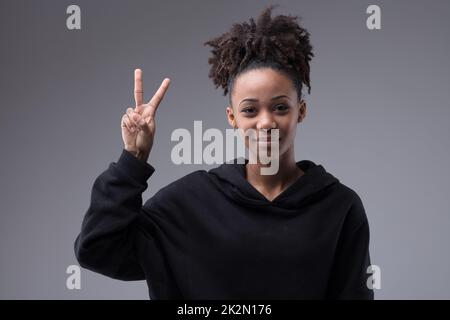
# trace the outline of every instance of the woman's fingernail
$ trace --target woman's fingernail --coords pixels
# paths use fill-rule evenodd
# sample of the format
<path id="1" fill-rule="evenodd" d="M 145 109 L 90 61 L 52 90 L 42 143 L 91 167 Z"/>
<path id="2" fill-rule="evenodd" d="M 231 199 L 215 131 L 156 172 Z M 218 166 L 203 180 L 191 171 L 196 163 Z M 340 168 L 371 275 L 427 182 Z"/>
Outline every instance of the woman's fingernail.
<path id="1" fill-rule="evenodd" d="M 145 123 L 144 119 L 141 119 L 139 122 L 140 125 L 144 125 Z"/>

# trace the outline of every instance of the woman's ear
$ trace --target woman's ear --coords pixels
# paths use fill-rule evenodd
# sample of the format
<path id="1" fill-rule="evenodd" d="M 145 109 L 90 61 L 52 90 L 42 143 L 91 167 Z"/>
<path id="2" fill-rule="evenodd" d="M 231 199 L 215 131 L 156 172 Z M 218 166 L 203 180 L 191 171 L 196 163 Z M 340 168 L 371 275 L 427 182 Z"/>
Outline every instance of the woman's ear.
<path id="1" fill-rule="evenodd" d="M 231 105 L 229 105 L 226 109 L 228 123 L 234 128 L 237 128 L 236 123 L 235 117 L 233 111 L 233 109 Z"/>
<path id="2" fill-rule="evenodd" d="M 306 112 L 307 108 L 306 103 L 303 99 L 299 102 L 299 110 L 298 123 L 302 122 L 306 116 Z"/>

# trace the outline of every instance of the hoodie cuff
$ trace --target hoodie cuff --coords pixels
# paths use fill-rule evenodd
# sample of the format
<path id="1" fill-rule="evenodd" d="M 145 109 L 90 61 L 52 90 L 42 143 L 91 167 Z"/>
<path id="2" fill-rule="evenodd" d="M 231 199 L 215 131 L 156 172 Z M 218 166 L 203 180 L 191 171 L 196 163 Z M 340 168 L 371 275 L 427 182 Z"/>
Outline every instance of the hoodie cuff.
<path id="1" fill-rule="evenodd" d="M 124 148 L 117 162 L 116 166 L 123 172 L 127 174 L 135 180 L 144 184 L 155 171 L 154 167 L 148 163 L 138 159 L 132 154 L 126 150 Z"/>

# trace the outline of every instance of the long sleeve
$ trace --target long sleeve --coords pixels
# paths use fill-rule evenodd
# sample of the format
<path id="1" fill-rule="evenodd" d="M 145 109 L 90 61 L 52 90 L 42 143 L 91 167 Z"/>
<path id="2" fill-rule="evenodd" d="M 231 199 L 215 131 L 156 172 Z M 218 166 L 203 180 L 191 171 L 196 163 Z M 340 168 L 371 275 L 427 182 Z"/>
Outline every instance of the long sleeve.
<path id="1" fill-rule="evenodd" d="M 136 232 L 135 222 L 142 209 L 142 194 L 147 188 L 147 180 L 155 170 L 151 165 L 134 157 L 131 153 L 123 149 L 117 163 L 112 162 L 107 169 L 98 176 L 94 182 L 92 189 L 90 205 L 83 219 L 81 230 L 74 243 L 75 256 L 81 266 L 92 271 L 120 280 L 141 280 L 145 279 L 143 270 L 136 256 L 135 242 Z"/>
<path id="2" fill-rule="evenodd" d="M 333 268 L 331 272 L 331 277 L 329 283 L 327 299 L 349 299 L 354 300 L 359 299 L 370 300 L 374 299 L 373 289 L 368 288 L 367 283 L 367 279 L 371 275 L 367 273 L 367 269 L 370 265 L 369 242 L 370 236 L 368 220 L 363 205 L 358 195 L 356 199 L 351 207 L 345 221 L 338 241 Z"/>

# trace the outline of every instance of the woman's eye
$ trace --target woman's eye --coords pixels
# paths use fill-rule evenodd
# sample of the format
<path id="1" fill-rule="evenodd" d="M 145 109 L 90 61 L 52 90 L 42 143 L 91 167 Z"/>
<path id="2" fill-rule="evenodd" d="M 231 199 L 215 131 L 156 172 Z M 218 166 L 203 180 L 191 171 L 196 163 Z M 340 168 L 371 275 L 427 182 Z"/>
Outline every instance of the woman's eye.
<path id="1" fill-rule="evenodd" d="M 285 105 L 277 105 L 276 107 L 275 105 L 275 110 L 278 111 L 284 111 L 288 109 L 289 107 Z"/>
<path id="2" fill-rule="evenodd" d="M 245 113 L 250 114 L 248 113 L 252 113 L 256 110 L 253 108 L 245 108 L 247 109 L 243 109 L 242 112 Z"/>

